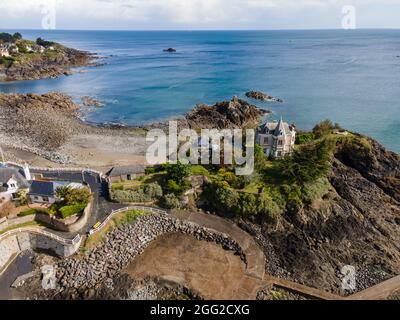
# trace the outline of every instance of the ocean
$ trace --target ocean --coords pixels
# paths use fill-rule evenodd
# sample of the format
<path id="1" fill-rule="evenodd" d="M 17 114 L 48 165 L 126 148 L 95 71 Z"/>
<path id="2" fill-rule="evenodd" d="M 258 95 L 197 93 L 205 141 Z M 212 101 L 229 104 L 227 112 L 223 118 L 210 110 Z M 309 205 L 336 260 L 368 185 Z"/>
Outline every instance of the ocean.
<path id="1" fill-rule="evenodd" d="M 187 112 L 199 103 L 211 104 L 237 96 L 244 98 L 245 91 L 259 90 L 284 100 L 284 103 L 259 102 L 253 101 L 258 106 L 272 110 L 274 119 L 280 117 L 304 130 L 310 129 L 319 121 L 328 118 L 348 129 L 371 136 L 393 151 L 400 152 L 400 30 L 378 30 L 264 31 L 100 31 L 20 30 L 24 38 L 33 39 L 40 37 L 72 47 L 93 52 L 104 58 L 105 65 L 91 68 L 79 68 L 72 76 L 49 79 L 0 84 L 0 92 L 15 93 L 62 91 L 70 95 L 77 101 L 83 96 L 91 96 L 105 103 L 104 107 L 84 110 L 85 120 L 97 123 L 120 123 L 134 125 L 167 119 Z M 162 50 L 171 47 L 176 48 L 178 53 L 166 53 Z"/>

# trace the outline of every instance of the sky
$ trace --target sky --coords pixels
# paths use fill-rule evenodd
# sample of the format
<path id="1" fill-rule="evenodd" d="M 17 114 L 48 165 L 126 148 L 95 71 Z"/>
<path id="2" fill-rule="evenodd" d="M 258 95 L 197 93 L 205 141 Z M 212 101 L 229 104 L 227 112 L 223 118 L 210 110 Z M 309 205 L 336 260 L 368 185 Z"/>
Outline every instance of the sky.
<path id="1" fill-rule="evenodd" d="M 350 12 L 343 13 L 344 6 L 352 6 L 355 10 L 351 18 L 356 28 L 400 28 L 400 0 L 0 0 L 0 29 L 35 29 L 48 28 L 90 30 L 94 29 L 107 30 L 160 30 L 261 29 L 333 29 L 342 27 L 342 21 Z"/>

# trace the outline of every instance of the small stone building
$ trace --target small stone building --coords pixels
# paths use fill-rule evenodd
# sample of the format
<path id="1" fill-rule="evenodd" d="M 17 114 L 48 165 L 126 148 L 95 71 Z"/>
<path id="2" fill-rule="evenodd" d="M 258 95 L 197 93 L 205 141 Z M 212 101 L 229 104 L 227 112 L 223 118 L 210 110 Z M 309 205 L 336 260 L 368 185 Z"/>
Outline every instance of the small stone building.
<path id="1" fill-rule="evenodd" d="M 133 165 L 129 166 L 125 166 L 115 167 L 110 170 L 106 174 L 110 182 L 118 182 L 134 180 L 139 177 L 145 175 L 146 166 L 144 165 Z"/>
<path id="2" fill-rule="evenodd" d="M 274 158 L 282 158 L 290 154 L 293 150 L 295 144 L 296 136 L 296 129 L 294 125 L 290 125 L 282 120 L 278 121 L 268 122 L 263 125 L 257 129 L 256 141 L 263 149 L 265 154 Z"/>

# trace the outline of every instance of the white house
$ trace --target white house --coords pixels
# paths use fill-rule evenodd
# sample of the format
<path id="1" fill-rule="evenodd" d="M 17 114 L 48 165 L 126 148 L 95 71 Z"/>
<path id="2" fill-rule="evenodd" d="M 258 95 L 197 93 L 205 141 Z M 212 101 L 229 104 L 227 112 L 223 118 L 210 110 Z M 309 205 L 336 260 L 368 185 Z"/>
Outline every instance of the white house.
<path id="1" fill-rule="evenodd" d="M 11 196 L 12 199 L 15 199 L 17 197 L 17 193 L 21 190 L 27 190 L 29 187 L 28 179 L 26 177 L 24 171 L 16 168 L 11 167 L 1 166 L 0 169 L 0 198 L 4 197 L 6 198 Z M 27 177 L 30 178 L 30 176 Z"/>
<path id="2" fill-rule="evenodd" d="M 0 46 L 0 57 L 9 57 L 10 55 L 8 50 L 5 46 L 1 45 Z"/>
<path id="3" fill-rule="evenodd" d="M 290 125 L 282 120 L 278 121 L 268 122 L 263 125 L 257 129 L 256 141 L 263 149 L 265 154 L 274 158 L 282 158 L 290 154 L 293 150 L 295 144 L 296 136 L 296 129 L 294 125 Z"/>
<path id="4" fill-rule="evenodd" d="M 84 188 L 84 185 L 79 183 L 64 182 L 58 181 L 51 181 L 33 180 L 30 187 L 28 194 L 32 203 L 53 204 L 61 200 L 57 198 L 56 193 L 57 189 L 61 187 L 66 186 L 72 189 L 80 189 Z"/>

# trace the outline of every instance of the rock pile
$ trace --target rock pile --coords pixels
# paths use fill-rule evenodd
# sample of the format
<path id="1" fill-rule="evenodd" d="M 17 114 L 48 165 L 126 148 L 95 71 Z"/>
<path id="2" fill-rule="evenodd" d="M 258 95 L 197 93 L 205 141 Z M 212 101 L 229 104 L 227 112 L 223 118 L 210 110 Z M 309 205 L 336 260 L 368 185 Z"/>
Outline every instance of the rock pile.
<path id="1" fill-rule="evenodd" d="M 139 217 L 135 224 L 120 227 L 108 235 L 103 245 L 97 247 L 81 260 L 71 258 L 60 262 L 57 267 L 57 279 L 62 291 L 72 288 L 77 289 L 86 289 L 95 287 L 105 280 L 117 275 L 123 269 L 138 255 L 142 253 L 149 244 L 159 236 L 166 233 L 180 232 L 194 236 L 198 239 L 213 242 L 221 245 L 227 250 L 231 250 L 238 254 L 245 261 L 244 255 L 239 245 L 225 234 L 221 234 L 188 222 L 186 222 L 164 215 L 151 215 Z"/>

